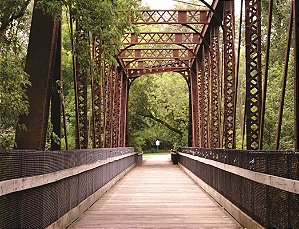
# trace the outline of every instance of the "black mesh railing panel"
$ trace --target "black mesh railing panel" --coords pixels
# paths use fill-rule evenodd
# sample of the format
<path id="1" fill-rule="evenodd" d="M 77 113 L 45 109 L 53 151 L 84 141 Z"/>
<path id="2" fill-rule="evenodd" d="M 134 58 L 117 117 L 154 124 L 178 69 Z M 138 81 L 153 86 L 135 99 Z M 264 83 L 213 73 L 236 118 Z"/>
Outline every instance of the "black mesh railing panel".
<path id="1" fill-rule="evenodd" d="M 71 209 L 78 205 L 79 203 L 78 195 L 79 191 L 79 176 L 73 176 L 68 179 L 69 181 L 69 187 L 70 191 L 69 202 L 70 209 Z"/>
<path id="2" fill-rule="evenodd" d="M 21 226 L 20 216 L 21 214 L 21 205 L 22 193 L 20 192 L 15 192 L 17 193 L 13 193 L 6 195 L 0 197 L 0 228 L 8 228 L 7 224 L 8 225 L 12 228 L 20 228 Z"/>
<path id="3" fill-rule="evenodd" d="M 254 219 L 259 222 L 263 225 L 266 225 L 267 223 L 267 189 L 268 187 L 264 185 L 254 182 L 252 184 L 252 191 L 253 207 L 252 211 L 254 215 Z"/>
<path id="4" fill-rule="evenodd" d="M 33 188 L 5 195 L 0 197 L 0 228 L 45 228 L 53 223 L 102 187 L 120 173 L 135 163 L 135 156 L 130 156 L 119 160 L 97 167 L 51 183 Z M 32 151 L 0 152 L 0 165 L 6 172 L 0 173 L 0 181 L 38 175 L 45 174 L 71 168 L 78 166 L 94 163 L 118 156 L 134 152 L 133 148 L 119 148 L 115 149 L 106 149 L 84 150 L 53 152 Z"/>
<path id="5" fill-rule="evenodd" d="M 191 171 L 198 177 L 225 197 L 247 214 L 262 225 L 268 228 L 299 228 L 299 195 L 291 193 L 286 191 L 253 181 L 238 175 L 219 169 L 215 167 L 181 155 L 178 158 L 179 163 Z M 213 149 L 183 148 L 181 151 L 188 154 L 228 164 L 253 171 L 291 179 L 298 180 L 298 174 L 299 160 L 298 153 L 292 152 L 264 152 L 242 151 L 235 150 Z"/>
<path id="6" fill-rule="evenodd" d="M 15 154 L 12 154 L 4 152 L 2 153 L 0 153 L 0 166 L 1 170 L 0 177 L 0 181 L 6 180 L 13 179 L 17 177 L 22 177 L 22 163 L 24 154 L 16 152 Z"/>
<path id="7" fill-rule="evenodd" d="M 43 191 L 44 187 L 39 187 L 35 188 L 22 191 L 22 199 L 18 206 L 14 206 L 16 207 L 20 207 L 21 209 L 20 220 L 21 218 L 21 228 L 42 228 L 44 227 L 43 222 L 43 210 L 44 208 L 43 203 L 44 205 L 43 196 Z"/>
<path id="8" fill-rule="evenodd" d="M 61 208 L 61 197 L 63 190 L 63 183 L 59 182 L 55 182 L 57 183 L 51 184 L 44 186 L 43 191 L 43 197 L 42 202 L 43 200 L 43 211 L 42 209 L 43 215 L 43 227 L 45 227 L 55 221 L 59 216 L 60 206 Z M 39 201 L 38 199 L 35 201 Z M 59 193 L 59 195 L 56 194 Z M 64 200 L 62 200 L 62 201 L 66 201 Z"/>
<path id="9" fill-rule="evenodd" d="M 299 228 L 299 195 L 293 194 L 289 194 L 289 198 L 290 204 L 289 208 L 290 214 L 289 219 L 290 217 L 290 228 Z"/>
<path id="10" fill-rule="evenodd" d="M 289 216 L 288 212 L 289 201 L 288 196 L 286 191 L 279 190 L 271 187 L 269 187 L 269 196 L 270 194 L 269 202 L 270 206 L 269 213 L 269 222 L 271 226 L 275 226 L 281 228 L 287 228 L 288 226 L 289 220 Z"/>
<path id="11" fill-rule="evenodd" d="M 58 197 L 57 202 L 58 209 L 57 207 L 58 216 L 60 217 L 67 213 L 69 211 L 70 201 L 70 179 L 64 179 L 57 182 L 56 187 L 54 190 L 57 189 L 55 190 L 59 193 Z"/>

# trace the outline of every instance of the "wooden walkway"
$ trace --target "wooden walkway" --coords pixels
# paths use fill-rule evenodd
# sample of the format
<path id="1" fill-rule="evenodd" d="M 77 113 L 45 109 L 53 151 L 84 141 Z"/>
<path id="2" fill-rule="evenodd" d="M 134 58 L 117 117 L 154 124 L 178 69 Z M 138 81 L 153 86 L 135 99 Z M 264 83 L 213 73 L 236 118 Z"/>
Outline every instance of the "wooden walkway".
<path id="1" fill-rule="evenodd" d="M 141 166 L 135 168 L 98 201 L 79 219 L 71 225 L 71 229 L 94 228 L 197 228 L 240 228 L 236 221 L 229 216 L 223 209 L 177 166 L 172 165 L 168 156 L 158 156 L 157 158 L 149 159 Z"/>

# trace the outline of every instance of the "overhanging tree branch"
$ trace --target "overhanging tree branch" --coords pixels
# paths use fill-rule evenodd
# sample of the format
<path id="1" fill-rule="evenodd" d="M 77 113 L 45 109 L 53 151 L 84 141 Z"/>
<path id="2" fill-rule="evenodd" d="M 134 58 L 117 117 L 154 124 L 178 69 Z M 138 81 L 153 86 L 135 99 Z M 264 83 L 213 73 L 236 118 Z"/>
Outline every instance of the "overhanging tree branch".
<path id="1" fill-rule="evenodd" d="M 180 135 L 181 137 L 182 135 L 183 134 L 181 130 L 177 129 L 169 124 L 163 120 L 160 119 L 156 117 L 151 113 L 150 112 L 147 114 L 137 114 L 144 117 L 149 118 L 163 125 L 169 129 L 170 130 Z"/>

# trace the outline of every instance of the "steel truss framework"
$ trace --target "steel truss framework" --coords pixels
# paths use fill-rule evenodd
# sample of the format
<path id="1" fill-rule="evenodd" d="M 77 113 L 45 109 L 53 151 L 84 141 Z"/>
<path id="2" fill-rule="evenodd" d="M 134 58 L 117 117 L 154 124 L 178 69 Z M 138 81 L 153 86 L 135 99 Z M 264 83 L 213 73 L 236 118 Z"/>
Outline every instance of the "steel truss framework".
<path id="1" fill-rule="evenodd" d="M 131 20 L 133 24 L 206 24 L 207 22 L 207 17 L 208 11 L 206 10 L 142 10 L 138 12 L 140 14 L 136 17 L 132 17 L 132 20 Z"/>
<path id="2" fill-rule="evenodd" d="M 262 72 L 261 65 L 261 1 L 257 0 L 245 0 L 246 8 L 246 18 L 246 42 L 247 46 L 246 51 L 246 111 L 246 117 L 247 149 L 258 149 L 259 145 L 259 139 L 260 123 L 262 95 L 261 90 L 261 77 Z"/>
<path id="3" fill-rule="evenodd" d="M 237 85 L 235 43 L 234 1 L 224 1 L 214 0 L 210 10 L 141 10 L 137 17 L 132 17 L 132 24 L 139 25 L 163 24 L 170 25 L 185 25 L 184 29 L 173 32 L 142 32 L 138 35 L 131 33 L 125 34 L 122 48 L 118 54 L 119 67 L 107 63 L 102 54 L 102 45 L 94 38 L 92 45 L 93 57 L 96 64 L 90 72 L 83 71 L 82 64 L 79 59 L 74 58 L 74 83 L 76 107 L 77 148 L 88 148 L 90 131 L 92 135 L 92 144 L 93 148 L 108 147 L 121 147 L 126 145 L 126 126 L 129 83 L 130 78 L 150 74 L 172 71 L 187 75 L 190 93 L 191 109 L 190 119 L 192 123 L 192 146 L 196 147 L 213 148 L 225 147 L 231 149 L 236 148 L 236 101 Z M 30 107 L 28 116 L 21 117 L 21 123 L 26 125 L 27 131 L 17 130 L 16 143 L 20 149 L 44 149 L 48 124 L 49 108 L 51 103 L 51 120 L 55 135 L 61 137 L 60 125 L 61 113 L 61 90 L 57 84 L 61 79 L 61 27 L 59 22 L 55 21 L 48 15 L 44 15 L 40 9 L 34 9 L 26 67 L 26 71 L 30 74 L 32 87 L 27 90 Z M 245 108 L 247 149 L 259 149 L 260 141 L 261 99 L 261 2 L 257 0 L 245 0 L 246 8 L 246 103 Z M 298 66 L 295 62 L 295 143 L 297 150 L 299 145 L 298 90 Z M 89 42 L 88 31 L 83 31 L 80 27 L 80 21 L 76 21 L 75 42 Z M 294 0 L 295 56 L 298 57 L 298 4 Z M 89 94 L 91 90 L 91 109 L 92 117 L 91 128 L 89 128 L 88 114 Z M 201 33 L 195 29 L 191 32 L 187 32 L 186 26 L 190 29 L 196 25 L 201 25 Z M 60 149 L 59 142 L 52 141 L 52 149 Z"/>
<path id="4" fill-rule="evenodd" d="M 162 49 L 158 48 L 152 48 L 144 49 L 146 48 L 141 48 L 139 49 L 129 49 L 125 50 L 121 53 L 120 53 L 118 57 L 124 59 L 122 60 L 133 59 L 167 59 L 171 58 L 176 59 L 186 59 L 186 60 L 195 58 L 195 56 L 193 50 L 183 49 L 182 47 L 181 49 L 175 48 L 177 49 L 171 48 L 166 48 Z"/>

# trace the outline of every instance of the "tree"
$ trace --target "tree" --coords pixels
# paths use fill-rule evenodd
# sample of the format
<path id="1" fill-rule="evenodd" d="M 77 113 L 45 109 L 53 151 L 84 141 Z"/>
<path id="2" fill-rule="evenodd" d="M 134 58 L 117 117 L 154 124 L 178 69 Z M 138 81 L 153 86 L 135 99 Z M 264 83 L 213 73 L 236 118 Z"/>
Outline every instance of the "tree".
<path id="1" fill-rule="evenodd" d="M 129 102 L 129 143 L 139 149 L 137 150 L 148 149 L 153 147 L 155 141 L 158 139 L 162 141 L 162 147 L 170 149 L 171 148 L 180 145 L 187 145 L 189 118 L 189 111 L 188 107 L 189 91 L 185 79 L 176 73 L 163 73 L 163 74 L 143 76 L 134 81 L 130 89 Z"/>
<path id="2" fill-rule="evenodd" d="M 0 149 L 13 147 L 14 139 L 14 133 L 18 125 L 18 119 L 20 115 L 25 114 L 28 110 L 28 104 L 26 101 L 25 90 L 29 83 L 28 75 L 25 73 L 24 69 L 29 30 L 30 12 L 27 8 L 29 1 L 19 0 L 17 1 L 1 1 L 0 6 Z"/>

